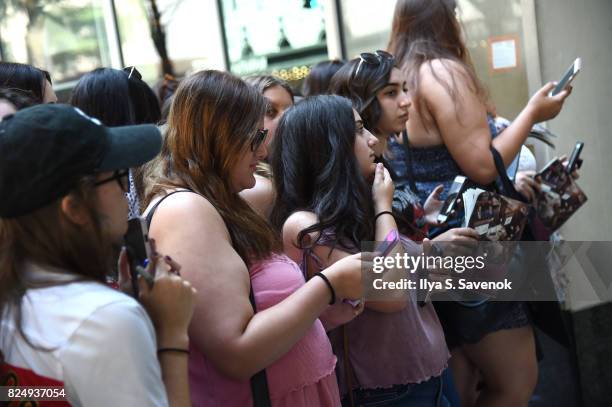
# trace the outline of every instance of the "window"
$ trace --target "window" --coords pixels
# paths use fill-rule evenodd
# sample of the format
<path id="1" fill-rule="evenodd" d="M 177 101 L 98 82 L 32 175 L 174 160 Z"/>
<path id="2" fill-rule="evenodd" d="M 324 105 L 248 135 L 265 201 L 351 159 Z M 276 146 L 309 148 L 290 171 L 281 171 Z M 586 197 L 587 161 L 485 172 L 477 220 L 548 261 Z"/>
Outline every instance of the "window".
<path id="1" fill-rule="evenodd" d="M 27 63 L 50 71 L 56 87 L 62 88 L 61 84 L 77 80 L 82 74 L 101 66 L 110 66 L 110 60 L 104 4 L 102 0 L 32 0 L 27 2 L 14 0 L 1 0 L 0 5 L 0 34 L 3 60 Z"/>

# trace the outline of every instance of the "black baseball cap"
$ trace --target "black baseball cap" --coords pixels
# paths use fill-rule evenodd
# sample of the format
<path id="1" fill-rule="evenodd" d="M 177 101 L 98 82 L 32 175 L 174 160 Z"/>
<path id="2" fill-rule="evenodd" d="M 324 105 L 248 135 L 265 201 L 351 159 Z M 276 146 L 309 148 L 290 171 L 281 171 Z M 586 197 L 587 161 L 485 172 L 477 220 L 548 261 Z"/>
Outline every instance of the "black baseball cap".
<path id="1" fill-rule="evenodd" d="M 74 189 L 81 177 L 102 172 L 112 171 L 140 166 L 153 158 L 159 153 L 161 146 L 161 134 L 155 125 L 142 125 L 115 127 L 105 127 L 96 119 L 90 117 L 77 108 L 62 104 L 43 104 L 21 110 L 14 114 L 4 117 L 0 124 L 0 218 L 11 218 L 28 214 L 64 196 Z"/>

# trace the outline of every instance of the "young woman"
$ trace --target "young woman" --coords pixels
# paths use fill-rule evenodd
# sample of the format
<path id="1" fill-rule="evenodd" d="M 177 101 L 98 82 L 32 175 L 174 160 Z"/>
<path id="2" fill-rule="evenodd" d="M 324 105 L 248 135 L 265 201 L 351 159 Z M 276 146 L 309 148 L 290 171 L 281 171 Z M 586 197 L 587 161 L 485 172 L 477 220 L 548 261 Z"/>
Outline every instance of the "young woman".
<path id="1" fill-rule="evenodd" d="M 402 148 L 397 148 L 396 136 L 405 130 L 411 100 L 407 88 L 405 75 L 398 68 L 392 55 L 380 50 L 375 53 L 364 53 L 349 62 L 336 73 L 331 82 L 332 93 L 349 98 L 360 115 L 366 128 L 371 129 L 379 141 L 375 147 L 377 161 L 382 162 L 389 171 L 395 184 L 394 201 L 393 207 L 399 223 L 400 231 L 414 240 L 422 240 L 427 234 L 429 224 L 437 224 L 437 217 L 443 201 L 438 200 L 442 187 L 435 189 L 422 206 L 417 196 L 412 189 L 406 172 Z"/>
<path id="2" fill-rule="evenodd" d="M 254 187 L 256 164 L 266 156 L 265 133 L 262 128 L 266 104 L 262 95 L 254 88 L 233 75 L 217 71 L 201 71 L 181 81 L 174 97 L 160 161 L 162 175 L 153 189 L 147 215 L 151 220 L 150 235 L 156 239 L 159 249 L 173 257 L 182 265 L 181 273 L 199 290 L 191 332 L 190 380 L 194 404 L 207 406 L 248 405 L 252 402 L 250 378 L 265 368 L 272 406 L 339 406 L 340 402 L 334 369 L 336 361 L 318 316 L 337 298 L 357 299 L 362 295 L 360 255 L 353 256 L 328 268 L 305 284 L 298 266 L 281 253 L 280 243 L 265 219 L 257 214 L 239 195 L 240 191 Z M 255 302 L 249 300 L 251 291 Z"/>
<path id="3" fill-rule="evenodd" d="M 294 99 L 294 94 L 289 84 L 285 81 L 279 78 L 269 75 L 247 77 L 245 81 L 256 88 L 265 98 L 267 105 L 264 120 L 264 127 L 267 131 L 267 137 L 265 143 L 268 150 L 275 135 L 279 120 L 287 109 L 293 105 Z M 274 203 L 275 195 L 271 179 L 272 175 L 268 163 L 267 165 L 267 155 L 258 165 L 257 170 L 255 175 L 256 183 L 254 187 L 240 192 L 240 196 L 248 202 L 255 211 L 266 218 L 269 218 L 272 207 Z"/>
<path id="4" fill-rule="evenodd" d="M 57 103 L 57 98 L 53 89 L 50 74 L 46 71 L 37 68 L 30 65 L 17 63 L 0 61 L 0 88 L 13 88 L 29 92 L 35 103 Z"/>
<path id="5" fill-rule="evenodd" d="M 553 97 L 547 96 L 555 84 L 549 83 L 538 91 L 508 128 L 494 138 L 486 115 L 493 112 L 481 82 L 477 78 L 461 35 L 459 23 L 455 17 L 455 1 L 441 0 L 399 0 L 396 5 L 388 51 L 395 55 L 407 72 L 413 100 L 407 130 L 414 180 L 422 201 L 438 183 L 444 184 L 447 190 L 456 175 L 463 174 L 479 185 L 489 185 L 498 176 L 490 146 L 498 151 L 507 166 L 518 153 L 531 128 L 535 123 L 553 118 L 558 114 L 569 91 L 564 91 Z M 452 367 L 465 407 L 476 404 L 476 385 L 479 371 L 484 380 L 484 387 L 478 398 L 479 405 L 527 405 L 536 384 L 537 374 L 534 339 L 523 304 L 517 303 L 508 308 L 505 304 L 487 305 L 487 310 L 475 308 L 466 317 L 467 310 L 454 303 L 443 303 L 437 310 L 445 327 L 447 338 L 454 347 Z M 490 314 L 489 323 L 479 322 L 484 314 Z"/>
<path id="6" fill-rule="evenodd" d="M 155 95 L 146 83 L 142 81 L 140 73 L 133 66 L 122 70 L 107 68 L 98 68 L 82 76 L 71 94 L 70 104 L 80 109 L 87 114 L 98 119 L 106 126 L 120 126 L 140 124 L 157 124 L 161 119 L 161 112 Z M 130 169 L 130 192 L 128 196 L 130 210 L 128 215 L 130 219 L 139 216 L 141 211 L 140 202 L 144 192 L 144 188 L 141 169 Z"/>
<path id="7" fill-rule="evenodd" d="M 150 315 L 132 298 L 106 285 L 106 276 L 111 267 L 111 244 L 120 241 L 127 228 L 127 203 L 123 195 L 128 189 L 126 168 L 142 164 L 157 154 L 161 143 L 159 132 L 152 126 L 106 128 L 76 109 L 66 105 L 38 105 L 18 112 L 0 123 L 0 193 L 3 198 L 0 205 L 0 383 L 4 386 L 55 386 L 65 390 L 66 401 L 73 405 L 132 405 L 137 401 L 151 406 L 190 405 L 187 377 L 188 326 L 193 310 L 194 292 L 189 284 L 160 266 L 152 287 L 140 280 L 141 301 Z M 124 251 L 119 262 L 123 274 L 128 273 L 126 256 Z M 157 255 L 151 258 L 147 271 L 152 274 L 158 259 Z"/>
<path id="8" fill-rule="evenodd" d="M 394 185 L 382 164 L 374 164 L 374 149 L 378 141 L 363 125 L 362 118 L 352 109 L 350 100 L 337 96 L 316 96 L 302 101 L 286 112 L 280 123 L 272 157 L 272 165 L 278 198 L 273 213 L 273 224 L 282 230 L 285 250 L 294 260 L 299 261 L 308 276 L 358 251 L 363 241 L 382 241 L 397 225 L 390 211 Z M 441 375 L 446 367 L 448 355 L 442 330 L 432 305 L 419 306 L 413 296 L 402 301 L 366 301 L 364 313 L 345 325 L 343 329 L 332 331 L 332 341 L 335 353 L 340 360 L 338 367 L 343 395 L 357 405 L 379 402 L 381 406 L 410 405 L 448 405 L 441 397 Z M 475 234 L 471 229 L 456 229 L 443 236 L 439 240 L 472 241 Z M 416 256 L 422 252 L 422 247 L 402 236 L 402 250 Z M 336 324 L 342 319 L 336 315 Z"/>

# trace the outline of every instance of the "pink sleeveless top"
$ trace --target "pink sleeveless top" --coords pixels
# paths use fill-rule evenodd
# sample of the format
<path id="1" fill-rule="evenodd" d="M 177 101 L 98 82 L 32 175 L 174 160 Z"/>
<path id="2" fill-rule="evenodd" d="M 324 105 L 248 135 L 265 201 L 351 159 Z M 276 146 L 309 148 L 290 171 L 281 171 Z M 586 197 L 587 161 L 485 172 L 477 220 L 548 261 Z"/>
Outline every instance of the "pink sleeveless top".
<path id="1" fill-rule="evenodd" d="M 340 406 L 340 401 L 337 380 L 334 372 L 336 360 L 321 322 L 317 319 L 312 327 L 301 340 L 296 343 L 285 355 L 266 368 L 272 406 Z M 213 365 L 209 363 L 204 355 L 192 346 L 189 361 L 189 376 L 192 402 L 194 406 L 202 407 L 217 406 L 252 406 L 250 382 L 231 379 L 221 374 Z M 273 255 L 269 258 L 253 264 L 249 271 L 258 312 L 264 310 L 280 302 L 302 286 L 304 281 L 301 271 L 295 263 L 284 255 Z"/>

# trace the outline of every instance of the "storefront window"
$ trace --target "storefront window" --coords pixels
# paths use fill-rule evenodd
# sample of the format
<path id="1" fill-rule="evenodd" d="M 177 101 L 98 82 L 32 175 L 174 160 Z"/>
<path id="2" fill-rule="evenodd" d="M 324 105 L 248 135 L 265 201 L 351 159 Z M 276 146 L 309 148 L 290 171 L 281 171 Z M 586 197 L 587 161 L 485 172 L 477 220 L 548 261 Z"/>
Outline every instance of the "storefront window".
<path id="1" fill-rule="evenodd" d="M 166 47 L 176 76 L 181 76 L 202 69 L 224 69 L 223 50 L 218 18 L 217 17 L 215 0 L 158 0 L 157 4 L 161 15 L 161 21 L 166 33 Z M 149 4 L 148 0 L 115 0 L 123 55 L 125 65 L 136 65 L 145 79 L 151 83 L 161 78 L 161 59 L 155 48 L 149 27 L 148 10 Z"/>
<path id="2" fill-rule="evenodd" d="M 269 72 L 291 81 L 298 81 L 308 74 L 310 65 L 327 58 L 327 50 L 324 11 L 322 1 L 309 0 L 221 0 L 224 33 L 228 48 L 229 70 L 239 75 L 247 75 L 256 73 Z"/>
<path id="3" fill-rule="evenodd" d="M 110 59 L 102 0 L 65 0 L 61 1 L 47 0 L 15 1 L 3 0 L 0 3 L 0 34 L 2 49 L 2 56 L 4 60 L 26 63 L 46 69 L 50 72 L 56 85 L 76 80 L 83 74 L 97 67 L 110 65 Z"/>

